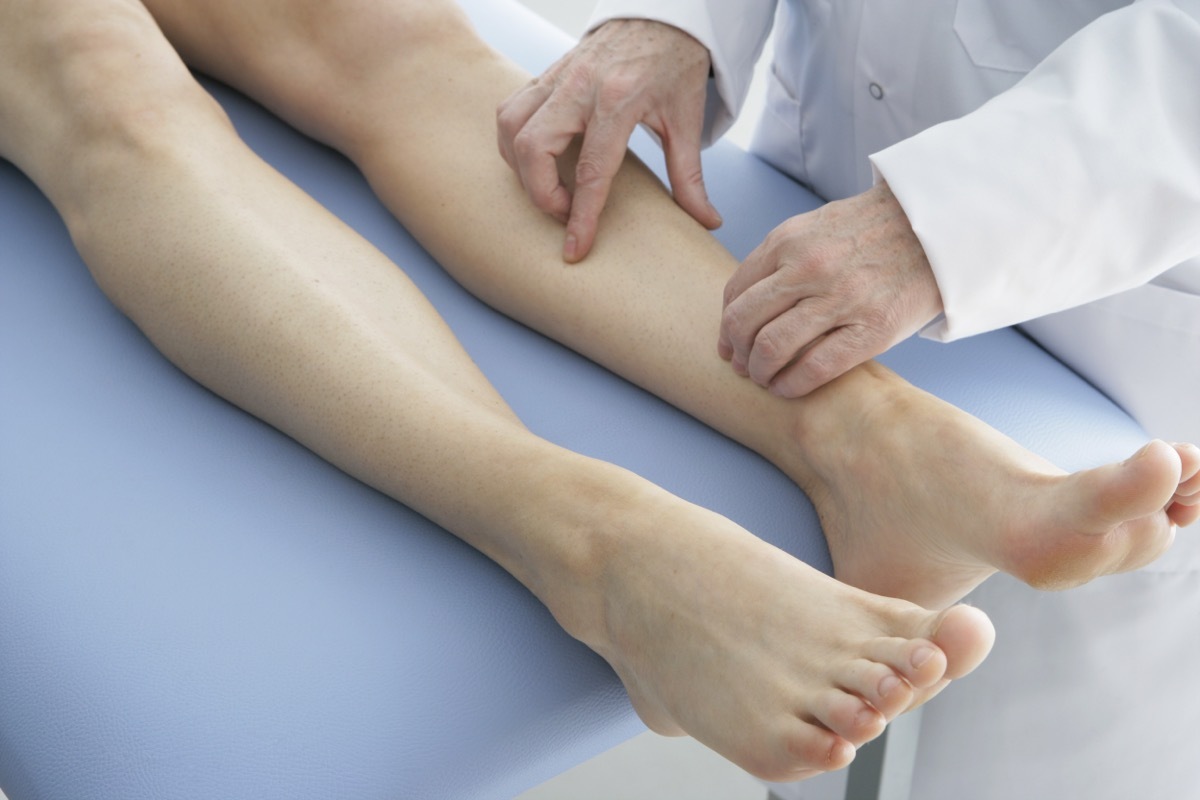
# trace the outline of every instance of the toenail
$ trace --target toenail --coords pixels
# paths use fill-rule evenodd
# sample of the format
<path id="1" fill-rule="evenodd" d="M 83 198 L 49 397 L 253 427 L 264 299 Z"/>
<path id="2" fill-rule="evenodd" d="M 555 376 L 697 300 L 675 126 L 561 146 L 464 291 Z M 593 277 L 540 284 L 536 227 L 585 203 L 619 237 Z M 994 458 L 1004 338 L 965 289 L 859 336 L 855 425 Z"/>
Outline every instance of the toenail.
<path id="1" fill-rule="evenodd" d="M 919 669 L 933 657 L 934 653 L 934 648 L 927 646 L 922 646 L 913 652 L 911 659 L 911 663 L 913 667 Z"/>
<path id="2" fill-rule="evenodd" d="M 857 713 L 855 721 L 858 728 L 868 728 L 876 724 L 877 716 L 877 712 L 864 708 Z"/>
<path id="3" fill-rule="evenodd" d="M 900 686 L 901 682 L 899 678 L 893 675 L 890 675 L 883 678 L 880 682 L 878 688 L 879 693 L 882 698 L 887 698 L 897 690 Z"/>

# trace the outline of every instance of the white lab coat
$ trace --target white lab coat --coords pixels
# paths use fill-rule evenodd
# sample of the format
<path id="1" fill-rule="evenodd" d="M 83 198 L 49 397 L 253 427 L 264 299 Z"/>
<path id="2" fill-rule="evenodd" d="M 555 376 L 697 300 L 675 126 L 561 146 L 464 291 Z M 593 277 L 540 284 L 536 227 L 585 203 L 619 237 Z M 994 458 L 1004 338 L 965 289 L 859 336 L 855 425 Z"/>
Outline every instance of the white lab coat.
<path id="1" fill-rule="evenodd" d="M 1121 404 L 1155 436 L 1200 442 L 1200 142 L 1200 0 L 782 0 L 664 0 L 600 0 L 590 27 L 620 16 L 657 19 L 687 31 L 711 50 L 714 68 L 706 132 L 710 140 L 728 127 L 744 100 L 753 67 L 773 22 L 777 37 L 766 105 L 751 149 L 829 200 L 852 195 L 885 177 L 904 208 L 933 265 L 946 313 L 922 334 L 945 341 L 1016 323 Z M 969 598 L 993 615 L 1000 637 L 991 657 L 975 675 L 948 690 L 926 713 L 913 797 L 922 800 L 1200 798 L 1200 691 L 1192 677 L 1200 660 L 1200 529 L 1183 531 L 1171 552 L 1150 567 L 1061 594 L 1036 593 L 1001 575 Z M 826 797 L 817 784 L 799 785 L 781 797 Z"/>
<path id="2" fill-rule="evenodd" d="M 921 0 L 784 0 L 669 0 L 599 0 L 591 25 L 616 17 L 654 18 L 683 28 L 711 49 L 715 74 L 708 138 L 728 128 L 745 97 L 754 63 L 777 14 L 778 42 L 764 113 L 752 149 L 829 200 L 866 190 L 877 174 L 888 179 L 931 260 L 946 311 L 923 335 L 949 340 L 1038 318 L 1124 292 L 1151 295 L 1029 325 L 1028 331 L 1126 406 L 1155 436 L 1200 441 L 1200 412 L 1196 402 L 1163 403 L 1162 384 L 1139 380 L 1148 366 L 1171 373 L 1176 397 L 1200 398 L 1200 259 L 1200 196 L 1200 0 Z M 1170 318 L 1184 340 L 1168 352 L 1146 348 L 1161 338 L 1136 331 L 1103 337 L 1119 344 L 1099 365 L 1074 359 L 1082 331 L 1100 330 L 1150 306 Z M 1137 362 L 1142 367 L 1137 378 L 1123 379 L 1118 368 Z M 1150 282 L 1163 291 L 1141 291 Z"/>

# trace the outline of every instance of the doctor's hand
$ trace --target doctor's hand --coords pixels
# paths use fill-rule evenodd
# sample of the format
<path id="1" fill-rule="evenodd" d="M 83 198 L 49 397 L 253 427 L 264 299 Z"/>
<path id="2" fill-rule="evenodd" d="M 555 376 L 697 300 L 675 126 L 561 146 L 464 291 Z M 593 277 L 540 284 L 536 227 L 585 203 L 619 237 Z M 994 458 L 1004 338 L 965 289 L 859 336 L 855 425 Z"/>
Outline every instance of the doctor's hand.
<path id="1" fill-rule="evenodd" d="M 718 351 L 742 375 L 784 397 L 800 397 L 886 350 L 923 327 L 942 311 L 942 300 L 928 260 L 902 208 L 883 181 L 865 193 L 789 219 L 776 228 L 742 264 L 726 285 Z"/>
<path id="2" fill-rule="evenodd" d="M 563 255 L 568 263 L 583 259 L 592 247 L 599 219 L 613 179 L 624 158 L 628 140 L 635 126 L 643 122 L 662 139 L 668 175 L 677 204 L 709 229 L 720 226 L 722 218 L 708 200 L 701 173 L 700 146 L 710 61 L 708 50 L 688 33 L 655 21 L 621 19 L 609 21 L 585 37 L 570 53 L 499 106 L 497 114 L 500 151 L 537 207 L 567 224 Z M 574 194 L 560 178 L 557 161 L 578 134 L 584 134 L 574 176 Z"/>

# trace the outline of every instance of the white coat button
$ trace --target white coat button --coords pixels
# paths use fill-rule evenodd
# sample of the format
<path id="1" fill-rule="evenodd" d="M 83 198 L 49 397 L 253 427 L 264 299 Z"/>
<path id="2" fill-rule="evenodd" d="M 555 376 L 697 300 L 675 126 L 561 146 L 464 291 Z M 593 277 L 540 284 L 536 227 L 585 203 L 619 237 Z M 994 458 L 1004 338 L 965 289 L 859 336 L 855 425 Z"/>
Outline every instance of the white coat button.
<path id="1" fill-rule="evenodd" d="M 882 99 L 884 92 L 882 87 L 877 83 L 873 82 L 869 84 L 869 90 L 872 97 L 877 100 Z"/>

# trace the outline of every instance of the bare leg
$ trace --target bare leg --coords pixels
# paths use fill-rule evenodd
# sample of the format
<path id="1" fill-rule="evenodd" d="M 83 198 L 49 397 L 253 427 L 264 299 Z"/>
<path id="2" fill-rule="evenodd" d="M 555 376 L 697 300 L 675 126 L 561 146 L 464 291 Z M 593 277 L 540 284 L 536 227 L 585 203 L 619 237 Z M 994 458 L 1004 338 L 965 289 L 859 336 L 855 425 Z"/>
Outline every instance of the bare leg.
<path id="1" fill-rule="evenodd" d="M 970 416 L 916 389 L 880 365 L 868 364 L 800 402 L 783 401 L 738 378 L 715 354 L 721 288 L 736 263 L 728 253 L 669 200 L 655 179 L 631 157 L 617 179 L 596 249 L 583 265 L 567 269 L 560 260 L 560 226 L 533 209 L 495 152 L 493 106 L 528 78 L 478 41 L 458 12 L 446 4 L 396 0 L 350 8 L 296 0 L 265 0 L 230 14 L 218 2 L 191 9 L 185 0 L 154 0 L 149 4 L 186 57 L 199 67 L 248 91 L 304 130 L 340 149 L 358 162 L 384 201 L 458 279 L 488 302 L 617 371 L 767 456 L 808 491 L 821 514 L 839 578 L 861 587 L 936 607 L 950 604 L 998 569 L 1040 587 L 1061 588 L 1145 564 L 1169 546 L 1175 527 L 1200 514 L 1184 497 L 1198 468 L 1193 450 L 1155 443 L 1131 461 L 1069 476 Z M 262 52 L 257 38 L 267 29 L 286 57 Z"/>
<path id="2" fill-rule="evenodd" d="M 143 6 L 131 0 L 0 0 L 0 154 L 22 168 L 54 201 L 98 283 L 168 357 L 207 386 L 299 440 L 346 470 L 436 520 L 504 566 L 542 599 L 566 629 L 604 655 L 617 670 L 646 722 L 664 732 L 687 731 L 763 778 L 788 779 L 843 765 L 894 716 L 980 663 L 992 643 L 992 629 L 981 612 L 961 607 L 938 613 L 848 587 L 820 574 L 716 515 L 681 501 L 624 470 L 565 451 L 528 433 L 478 372 L 429 305 L 393 264 L 251 153 L 166 43 Z"/>

